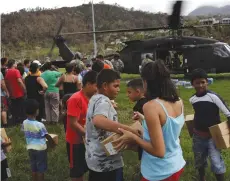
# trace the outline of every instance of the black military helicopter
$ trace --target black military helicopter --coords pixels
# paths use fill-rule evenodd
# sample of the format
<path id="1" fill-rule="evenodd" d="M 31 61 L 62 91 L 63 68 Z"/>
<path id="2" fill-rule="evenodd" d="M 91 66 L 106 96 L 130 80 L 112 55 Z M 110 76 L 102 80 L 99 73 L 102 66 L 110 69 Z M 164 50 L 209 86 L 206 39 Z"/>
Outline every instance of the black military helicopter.
<path id="1" fill-rule="evenodd" d="M 137 40 L 125 42 L 126 47 L 119 52 L 121 60 L 124 62 L 125 67 L 123 73 L 139 73 L 140 66 L 142 63 L 143 58 L 146 54 L 151 55 L 153 61 L 157 59 L 162 59 L 171 71 L 173 73 L 188 73 L 192 70 L 198 68 L 202 68 L 209 72 L 217 73 L 226 72 L 230 72 L 230 46 L 227 44 L 213 39 L 191 36 L 182 36 L 182 29 L 193 29 L 206 27 L 208 26 L 183 26 L 180 15 L 181 11 L 182 1 L 178 1 L 174 4 L 172 13 L 168 19 L 168 27 L 145 28 L 127 29 L 111 30 L 87 32 L 60 33 L 63 23 L 62 22 L 56 36 L 54 38 L 54 43 L 50 51 L 51 53 L 56 43 L 59 50 L 60 55 L 64 61 L 54 61 L 53 64 L 59 67 L 64 67 L 65 63 L 69 62 L 75 58 L 80 54 L 75 54 L 68 48 L 62 35 L 87 34 L 111 33 L 128 32 L 148 31 L 161 30 L 172 30 L 172 35 L 167 37 L 162 37 L 145 40 Z M 178 59 L 178 55 L 182 55 L 182 62 Z M 174 58 L 171 58 L 172 51 L 174 54 Z M 111 54 L 108 58 L 112 56 Z"/>

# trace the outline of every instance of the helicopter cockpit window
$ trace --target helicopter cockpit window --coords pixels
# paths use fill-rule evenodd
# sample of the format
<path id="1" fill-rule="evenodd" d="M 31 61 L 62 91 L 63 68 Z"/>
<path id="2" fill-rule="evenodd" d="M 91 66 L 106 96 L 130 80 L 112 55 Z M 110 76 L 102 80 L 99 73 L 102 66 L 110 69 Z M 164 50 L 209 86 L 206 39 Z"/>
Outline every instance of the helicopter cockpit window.
<path id="1" fill-rule="evenodd" d="M 230 47 L 227 43 L 225 46 L 229 53 L 230 53 Z"/>
<path id="2" fill-rule="evenodd" d="M 214 48 L 214 54 L 221 57 L 230 57 L 230 49 L 228 45 L 220 45 L 215 47 Z"/>

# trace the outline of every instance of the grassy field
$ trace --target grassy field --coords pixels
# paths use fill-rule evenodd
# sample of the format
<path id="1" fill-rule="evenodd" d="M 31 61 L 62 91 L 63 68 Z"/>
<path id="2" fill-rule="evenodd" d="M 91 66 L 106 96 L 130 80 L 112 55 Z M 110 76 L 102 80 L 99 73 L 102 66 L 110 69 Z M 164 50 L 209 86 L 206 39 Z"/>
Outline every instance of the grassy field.
<path id="1" fill-rule="evenodd" d="M 8 154 L 7 156 L 10 168 L 12 173 L 12 177 L 9 181 L 27 181 L 31 180 L 31 174 L 28 155 L 26 149 L 25 141 L 23 133 L 20 131 L 20 127 L 16 127 L 14 128 L 8 128 L 7 133 L 11 139 L 13 143 L 13 151 Z M 55 150 L 49 151 L 48 156 L 48 170 L 46 174 L 46 181 L 69 181 L 69 173 L 65 141 L 63 125 L 61 124 L 56 126 L 47 126 L 48 131 L 59 135 L 59 143 Z M 181 181 L 196 181 L 196 173 L 194 167 L 194 162 L 192 148 L 192 141 L 188 134 L 186 127 L 184 126 L 181 136 L 181 143 L 185 159 L 187 163 Z M 131 151 L 127 151 L 123 153 L 125 162 L 124 173 L 125 181 L 139 181 L 139 162 L 137 158 L 137 154 Z M 119 95 L 116 100 L 119 105 L 119 110 L 118 110 L 120 122 L 128 124 L 131 123 L 131 118 L 133 104 L 128 100 L 126 96 L 126 92 L 125 81 L 123 81 L 121 87 L 121 91 Z M 230 103 L 230 97 L 229 93 L 230 87 L 230 82 L 226 80 L 219 80 L 214 82 L 214 84 L 210 86 L 211 89 L 219 94 L 224 98 L 227 103 Z M 186 89 L 180 86 L 179 91 L 180 95 L 184 101 L 185 107 L 185 114 L 189 114 L 193 113 L 192 107 L 189 103 L 188 98 L 194 93 L 193 89 Z M 226 181 L 229 181 L 230 175 L 230 149 L 224 150 L 222 154 L 224 158 L 227 168 Z M 215 179 L 213 175 L 210 171 L 208 168 L 206 180 L 209 181 L 214 181 Z M 127 79 L 135 77 L 134 75 L 129 76 L 124 74 L 122 77 L 127 80 Z M 226 119 L 222 115 L 222 120 Z"/>

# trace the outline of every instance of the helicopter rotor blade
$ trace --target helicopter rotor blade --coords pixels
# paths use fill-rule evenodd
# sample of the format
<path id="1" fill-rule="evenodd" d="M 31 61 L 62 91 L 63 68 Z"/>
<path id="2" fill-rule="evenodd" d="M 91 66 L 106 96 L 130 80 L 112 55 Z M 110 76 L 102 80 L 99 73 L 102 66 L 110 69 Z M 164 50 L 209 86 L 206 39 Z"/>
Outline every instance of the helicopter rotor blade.
<path id="1" fill-rule="evenodd" d="M 94 31 L 78 32 L 60 33 L 60 35 L 67 35 L 84 34 L 90 34 L 97 33 L 95 34 L 111 33 L 115 33 L 132 32 L 148 31 L 165 30 L 171 30 L 171 28 L 167 26 L 163 27 L 156 27 L 142 28 L 126 29 L 122 29 L 108 30 Z M 230 26 L 230 24 L 216 24 L 212 25 L 205 25 L 189 26 L 183 26 L 177 29 L 186 29 L 203 28 L 207 27 L 224 26 Z"/>
<path id="2" fill-rule="evenodd" d="M 182 1 L 176 1 L 176 2 L 173 6 L 173 10 L 171 15 L 168 18 L 168 25 L 172 30 L 176 30 L 181 27 L 181 15 Z"/>
<path id="3" fill-rule="evenodd" d="M 59 35 L 62 29 L 64 24 L 64 20 L 62 20 L 59 27 L 57 32 L 54 38 Z M 49 58 L 52 54 L 52 52 L 54 48 L 56 43 L 54 39 L 52 46 L 48 55 L 49 55 Z"/>

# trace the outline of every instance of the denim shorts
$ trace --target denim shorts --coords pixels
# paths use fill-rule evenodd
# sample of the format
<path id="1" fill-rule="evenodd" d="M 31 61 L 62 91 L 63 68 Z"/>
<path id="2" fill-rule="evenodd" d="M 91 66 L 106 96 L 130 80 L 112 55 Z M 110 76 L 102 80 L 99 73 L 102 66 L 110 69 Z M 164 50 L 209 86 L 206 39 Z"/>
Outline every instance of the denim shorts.
<path id="1" fill-rule="evenodd" d="M 43 173 L 47 170 L 47 151 L 45 150 L 37 151 L 39 150 L 34 150 L 30 149 L 29 151 L 28 149 L 29 153 L 30 161 L 32 172 L 36 172 Z"/>
<path id="2" fill-rule="evenodd" d="M 88 181 L 121 181 L 125 180 L 123 178 L 123 168 L 119 168 L 117 169 L 112 171 L 106 172 L 97 172 L 90 170 L 89 171 L 89 177 Z"/>
<path id="3" fill-rule="evenodd" d="M 195 165 L 196 169 L 204 168 L 207 167 L 208 163 L 207 162 L 207 158 L 209 157 L 211 165 L 211 170 L 216 174 L 222 174 L 226 172 L 226 169 L 224 161 L 221 155 L 221 151 L 217 149 L 213 140 L 214 139 L 209 138 L 205 138 L 201 137 L 194 133 L 193 136 L 193 149 L 195 161 Z"/>

